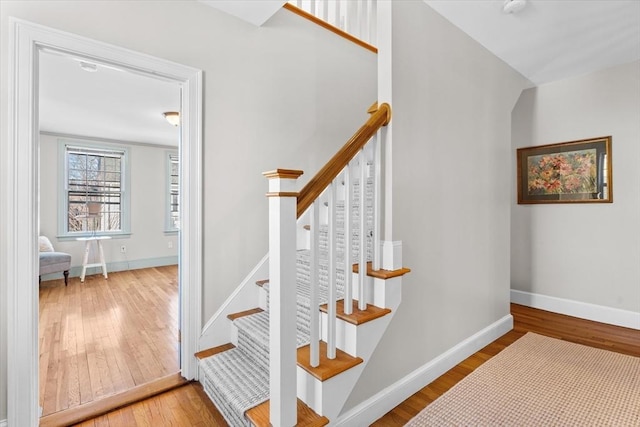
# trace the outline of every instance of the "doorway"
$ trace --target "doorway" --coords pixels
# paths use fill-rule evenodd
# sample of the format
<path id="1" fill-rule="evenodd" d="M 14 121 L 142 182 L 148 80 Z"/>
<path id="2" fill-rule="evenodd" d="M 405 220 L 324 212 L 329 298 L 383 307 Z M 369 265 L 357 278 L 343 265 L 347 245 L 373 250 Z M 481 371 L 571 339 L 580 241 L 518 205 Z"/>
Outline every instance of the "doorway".
<path id="1" fill-rule="evenodd" d="M 181 86 L 182 96 L 180 110 L 182 114 L 182 124 L 180 128 L 180 200 L 182 208 L 178 243 L 180 264 L 179 277 L 181 300 L 179 304 L 181 337 L 181 375 L 187 379 L 197 379 L 197 362 L 194 357 L 201 328 L 202 261 L 202 220 L 201 216 L 202 196 L 201 137 L 202 71 L 82 37 L 22 21 L 13 18 L 10 22 L 13 37 L 11 41 L 13 65 L 10 69 L 9 98 L 14 108 L 9 111 L 9 140 L 7 168 L 8 198 L 13 201 L 7 211 L 7 240 L 8 358 L 8 425 L 37 425 L 39 416 L 38 397 L 38 274 L 39 187 L 38 88 L 39 57 L 45 49 L 82 58 L 92 63 L 114 66 L 135 73 L 152 76 L 174 82 Z M 31 286 L 23 286 L 26 277 Z"/>
<path id="2" fill-rule="evenodd" d="M 179 127 L 167 121 L 162 112 L 180 110 L 180 84 L 115 67 L 92 63 L 82 58 L 44 49 L 38 54 L 39 136 L 39 235 L 52 241 L 54 250 L 72 255 L 72 268 L 68 287 L 56 279 L 61 275 L 43 276 L 39 289 L 39 400 L 43 417 L 102 399 L 179 372 L 178 345 L 178 283 L 179 159 Z M 101 265 L 108 262 L 108 278 L 102 278 L 102 266 L 90 268 L 85 278 L 80 264 Z"/>

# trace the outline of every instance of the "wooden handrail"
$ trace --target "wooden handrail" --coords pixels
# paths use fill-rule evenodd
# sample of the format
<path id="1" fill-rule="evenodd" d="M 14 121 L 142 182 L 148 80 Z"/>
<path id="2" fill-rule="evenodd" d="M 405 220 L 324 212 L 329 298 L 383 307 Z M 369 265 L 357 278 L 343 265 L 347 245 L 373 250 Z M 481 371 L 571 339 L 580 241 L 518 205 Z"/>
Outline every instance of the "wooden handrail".
<path id="1" fill-rule="evenodd" d="M 372 114 L 367 121 L 347 142 L 313 178 L 306 184 L 300 192 L 297 198 L 297 217 L 299 218 L 311 205 L 348 164 L 358 152 L 374 135 L 380 128 L 387 125 L 391 119 L 391 108 L 386 102 L 377 107 L 377 109 L 371 108 L 367 111 Z"/>
<path id="2" fill-rule="evenodd" d="M 328 30 L 339 36 L 348 40 L 376 54 L 378 53 L 378 49 L 374 46 L 344 31 L 337 27 L 290 3 L 285 3 L 283 8 Z"/>

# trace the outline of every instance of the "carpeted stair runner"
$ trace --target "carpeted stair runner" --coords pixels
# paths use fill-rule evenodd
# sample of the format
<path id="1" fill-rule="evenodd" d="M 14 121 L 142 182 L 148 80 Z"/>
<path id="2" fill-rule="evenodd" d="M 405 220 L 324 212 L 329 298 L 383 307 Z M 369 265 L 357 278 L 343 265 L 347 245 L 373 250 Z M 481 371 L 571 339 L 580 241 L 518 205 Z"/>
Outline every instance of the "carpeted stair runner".
<path id="1" fill-rule="evenodd" d="M 255 362 L 251 356 L 239 348 L 235 348 L 204 359 L 200 361 L 201 373 L 201 382 L 205 391 L 220 411 L 230 426 L 251 426 L 244 416 L 245 411 L 253 407 L 269 398 L 269 371 Z"/>
<path id="2" fill-rule="evenodd" d="M 233 321 L 238 330 L 238 343 L 236 348 L 222 352 L 201 360 L 201 381 L 205 391 L 232 427 L 251 425 L 244 415 L 247 410 L 269 400 L 269 283 L 262 287 L 267 293 L 267 311 L 237 318 Z M 298 348 L 309 344 L 311 310 L 310 297 L 310 250 L 298 250 L 296 258 L 296 292 L 297 344 Z M 337 299 L 342 299 L 344 295 L 344 202 L 336 202 L 337 233 L 336 276 Z M 320 255 L 318 271 L 319 306 L 328 302 L 328 227 L 321 224 L 319 245 Z M 354 204 L 353 211 L 352 242 L 358 242 L 359 236 L 358 224 L 359 218 L 358 204 Z M 372 218 L 371 209 L 367 211 L 367 247 L 368 259 L 371 259 L 371 231 Z M 367 181 L 367 199 L 372 198 L 371 180 Z M 354 185 L 355 199 L 359 197 L 359 186 L 357 181 Z M 352 254 L 352 262 L 357 262 L 358 252 L 356 248 Z"/>

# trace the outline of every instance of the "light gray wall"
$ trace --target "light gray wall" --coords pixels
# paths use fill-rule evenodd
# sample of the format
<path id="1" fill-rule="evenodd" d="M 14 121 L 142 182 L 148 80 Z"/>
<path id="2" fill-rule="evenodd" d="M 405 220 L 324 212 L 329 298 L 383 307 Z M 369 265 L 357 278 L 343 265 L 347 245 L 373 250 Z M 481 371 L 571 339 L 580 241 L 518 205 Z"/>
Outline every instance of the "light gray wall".
<path id="1" fill-rule="evenodd" d="M 110 144 L 129 148 L 130 176 L 131 235 L 127 237 L 117 238 L 103 242 L 106 262 L 117 268 L 130 268 L 156 260 L 156 264 L 164 260 L 177 259 L 178 238 L 177 233 L 165 233 L 165 215 L 167 199 L 166 191 L 167 153 L 171 147 L 159 147 L 121 143 Z M 72 240 L 59 241 L 56 237 L 58 232 L 58 192 L 60 175 L 58 157 L 59 139 L 83 142 L 82 139 L 61 138 L 46 134 L 40 135 L 40 232 L 51 240 L 56 250 L 64 251 L 72 255 L 72 268 L 81 266 L 85 243 Z M 122 254 L 119 249 L 122 245 L 126 246 L 126 253 Z M 100 143 L 106 146 L 110 143 Z M 168 247 L 171 242 L 172 248 Z"/>
<path id="2" fill-rule="evenodd" d="M 402 303 L 347 404 L 348 409 L 400 379 L 509 313 L 509 285 L 510 217 L 511 111 L 525 83 L 525 79 L 443 18 L 423 2 L 393 2 L 393 225 L 393 239 L 403 241 L 403 264 L 413 270 L 403 278 Z"/>
<path id="3" fill-rule="evenodd" d="M 547 84 L 524 91 L 513 112 L 513 160 L 516 148 L 612 135 L 613 204 L 599 204 L 517 205 L 515 186 L 512 192 L 511 285 L 513 289 L 620 309 L 640 312 L 640 62 L 638 61 L 583 76 Z"/>
<path id="4" fill-rule="evenodd" d="M 283 9 L 262 27 L 258 28 L 195 1 L 129 1 L 125 2 L 103 1 L 4 1 L 0 1 L 1 47 L 0 111 L 7 111 L 8 33 L 8 17 L 12 16 L 145 53 L 204 70 L 204 274 L 203 319 L 208 319 L 242 279 L 267 252 L 267 181 L 260 173 L 279 167 L 303 169 L 306 173 L 299 181 L 302 186 L 315 173 L 367 118 L 366 110 L 376 99 L 376 57 L 377 56 Z M 0 420 L 6 418 L 6 371 L 4 362 L 0 368 Z M 0 359 L 6 360 L 6 328 L 4 316 L 0 336 Z M 1 114 L 0 129 L 6 129 L 6 114 Z M 6 145 L 6 132 L 0 135 L 0 148 Z M 4 201 L 5 187 L 0 187 L 0 200 Z M 4 271 L 4 257 L 0 257 L 0 271 Z M 6 290 L 4 280 L 1 284 L 3 300 Z"/>

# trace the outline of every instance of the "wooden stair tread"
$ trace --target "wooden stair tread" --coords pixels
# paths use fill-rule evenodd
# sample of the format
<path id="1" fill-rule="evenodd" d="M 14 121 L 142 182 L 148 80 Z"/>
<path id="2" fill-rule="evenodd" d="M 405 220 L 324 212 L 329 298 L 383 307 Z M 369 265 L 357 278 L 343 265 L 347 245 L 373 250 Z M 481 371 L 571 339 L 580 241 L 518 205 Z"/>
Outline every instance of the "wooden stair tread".
<path id="1" fill-rule="evenodd" d="M 372 277 L 386 280 L 392 278 L 402 276 L 412 271 L 408 268 L 403 268 L 396 270 L 386 270 L 382 269 L 378 270 L 373 270 L 371 262 L 367 262 L 367 275 Z M 353 264 L 353 272 L 358 274 L 359 270 L 359 264 Z"/>
<path id="2" fill-rule="evenodd" d="M 297 399 L 297 427 L 320 427 L 328 424 L 329 420 L 325 417 L 317 414 L 303 402 L 299 399 Z M 252 424 L 258 427 L 269 427 L 270 423 L 269 419 L 270 415 L 270 410 L 269 401 L 268 401 L 248 410 L 245 414 Z"/>
<path id="3" fill-rule="evenodd" d="M 262 279 L 264 280 L 260 280 L 256 281 L 256 285 L 261 286 L 259 287 L 265 286 L 263 285 L 269 283 L 269 279 Z"/>
<path id="4" fill-rule="evenodd" d="M 387 308 L 382 308 L 369 304 L 367 304 L 366 310 L 359 310 L 357 300 L 352 300 L 352 313 L 347 315 L 344 311 L 344 299 L 336 301 L 336 316 L 341 319 L 351 324 L 358 325 L 377 319 L 391 313 L 391 310 Z M 326 313 L 328 309 L 326 304 L 320 305 L 320 310 Z"/>
<path id="5" fill-rule="evenodd" d="M 227 343 L 216 347 L 200 351 L 194 354 L 199 359 L 203 359 L 222 352 L 235 348 L 235 345 L 231 344 L 232 343 Z"/>
<path id="6" fill-rule="evenodd" d="M 253 308 L 255 309 L 246 310 L 241 312 L 233 313 L 227 315 L 227 318 L 232 321 L 238 318 L 258 313 L 263 312 L 264 310 L 260 308 Z"/>
<path id="7" fill-rule="evenodd" d="M 336 349 L 336 359 L 328 359 L 326 355 L 327 349 L 327 345 L 325 341 L 320 341 L 320 363 L 318 367 L 311 367 L 310 362 L 310 344 L 297 349 L 297 364 L 320 381 L 324 381 L 345 371 L 363 362 L 363 359 L 359 357 L 354 357 L 339 349 Z"/>

